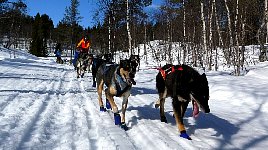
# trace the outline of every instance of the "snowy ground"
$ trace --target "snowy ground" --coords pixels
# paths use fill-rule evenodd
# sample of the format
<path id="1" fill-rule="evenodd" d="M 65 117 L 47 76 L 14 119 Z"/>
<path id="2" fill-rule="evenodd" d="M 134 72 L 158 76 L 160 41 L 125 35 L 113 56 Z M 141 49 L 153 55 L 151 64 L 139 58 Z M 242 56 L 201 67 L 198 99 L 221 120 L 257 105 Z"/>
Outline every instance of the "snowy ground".
<path id="1" fill-rule="evenodd" d="M 174 118 L 172 116 L 171 99 L 167 100 L 166 105 L 166 115 L 168 120 L 168 124 L 160 122 L 159 117 L 159 110 L 154 108 L 154 101 L 158 98 L 155 88 L 155 77 L 158 71 L 154 69 L 145 69 L 148 67 L 143 66 L 136 76 L 137 85 L 133 86 L 126 115 L 126 120 L 129 130 L 125 131 L 114 125 L 112 112 L 99 112 L 96 89 L 92 87 L 91 74 L 86 74 L 85 78 L 81 79 L 77 79 L 72 66 L 56 64 L 53 58 L 37 58 L 24 53 L 17 53 L 17 58 L 10 60 L 10 54 L 4 49 L 0 49 L 0 149 L 6 150 L 25 149 L 41 150 L 45 149 L 49 150 L 53 149 L 64 150 L 74 149 L 83 150 L 117 150 L 115 149 L 126 150 L 134 149 L 143 150 L 165 150 L 184 149 L 188 150 L 205 149 L 247 149 L 262 150 L 268 148 L 268 66 L 268 62 L 261 63 L 251 68 L 247 75 L 238 77 L 232 76 L 225 72 L 207 72 L 210 90 L 210 114 L 201 113 L 196 120 L 191 115 L 192 109 L 190 104 L 184 119 L 187 131 L 193 140 L 187 140 L 179 137 Z M 121 103 L 121 98 L 116 98 L 116 102 L 120 107 Z"/>

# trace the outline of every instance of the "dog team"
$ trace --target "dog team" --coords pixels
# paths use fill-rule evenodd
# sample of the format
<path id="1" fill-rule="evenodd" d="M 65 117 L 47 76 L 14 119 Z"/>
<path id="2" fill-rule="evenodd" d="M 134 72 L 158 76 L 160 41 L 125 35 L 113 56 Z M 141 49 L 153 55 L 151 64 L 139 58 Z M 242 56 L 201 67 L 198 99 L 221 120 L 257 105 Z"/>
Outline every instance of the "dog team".
<path id="1" fill-rule="evenodd" d="M 106 54 L 101 57 L 93 57 L 93 55 L 88 53 L 89 43 L 85 36 L 78 44 L 76 48 L 80 48 L 80 53 L 75 54 L 75 60 L 73 63 L 75 67 L 77 75 L 77 78 L 83 77 L 86 70 L 91 64 L 93 83 L 92 87 L 96 87 L 98 96 L 99 107 L 101 112 L 105 112 L 110 108 L 114 114 L 114 123 L 123 129 L 128 130 L 125 118 L 128 103 L 128 99 L 131 93 L 132 84 L 133 85 L 137 84 L 134 79 L 137 71 L 140 67 L 140 59 L 138 55 L 131 55 L 129 59 L 120 60 L 119 64 L 112 62 L 113 55 L 109 54 Z M 165 98 L 171 97 L 174 116 L 178 130 L 180 133 L 180 137 L 190 140 L 192 139 L 187 133 L 183 122 L 183 118 L 189 103 L 191 102 L 193 106 L 193 116 L 197 117 L 199 113 L 199 107 L 204 113 L 209 113 L 210 109 L 208 104 L 209 96 L 209 88 L 207 78 L 205 74 L 206 73 L 200 74 L 193 68 L 187 65 L 176 65 L 168 64 L 158 68 L 159 72 L 156 76 L 156 86 L 159 97 L 155 104 L 156 108 L 160 107 L 160 121 L 167 123 L 164 110 Z M 122 97 L 122 103 L 121 114 L 119 110 L 114 100 L 114 97 Z M 105 105 L 102 97 L 102 92 L 105 91 Z"/>

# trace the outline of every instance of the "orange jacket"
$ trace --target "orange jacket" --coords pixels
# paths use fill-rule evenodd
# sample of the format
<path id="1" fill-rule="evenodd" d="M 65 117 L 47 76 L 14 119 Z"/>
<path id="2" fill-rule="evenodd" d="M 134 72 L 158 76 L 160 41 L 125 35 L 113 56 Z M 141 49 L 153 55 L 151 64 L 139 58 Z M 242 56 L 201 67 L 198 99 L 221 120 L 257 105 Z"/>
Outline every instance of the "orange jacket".
<path id="1" fill-rule="evenodd" d="M 86 51 L 84 50 L 88 51 L 90 46 L 90 44 L 88 40 L 86 41 L 83 39 L 85 38 L 81 39 L 79 43 L 77 44 L 77 48 L 81 48 L 83 52 L 84 51 Z"/>

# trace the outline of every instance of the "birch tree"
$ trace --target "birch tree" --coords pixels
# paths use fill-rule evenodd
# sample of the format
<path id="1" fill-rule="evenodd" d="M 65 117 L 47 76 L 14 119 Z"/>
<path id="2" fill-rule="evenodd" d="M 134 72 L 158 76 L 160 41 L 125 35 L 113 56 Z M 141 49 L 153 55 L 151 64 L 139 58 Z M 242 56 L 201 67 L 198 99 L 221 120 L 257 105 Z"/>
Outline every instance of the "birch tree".
<path id="1" fill-rule="evenodd" d="M 234 48 L 231 48 L 235 45 L 233 43 L 233 39 L 232 30 L 233 32 L 232 28 L 231 15 L 231 13 L 229 7 L 227 3 L 227 0 L 225 0 L 225 6 L 227 11 L 228 25 L 229 42 L 229 44 L 226 44 L 230 46 L 228 47 L 229 51 L 228 50 L 225 56 L 225 60 L 226 58 L 227 64 L 229 64 L 230 66 L 231 62 L 230 58 L 233 50 L 232 49 Z"/>
<path id="2" fill-rule="evenodd" d="M 266 44 L 268 44 L 268 22 L 267 24 L 268 20 L 268 0 L 265 0 L 265 10 L 264 15 L 266 22 L 265 20 L 266 24 Z M 267 56 L 267 48 L 265 48 L 265 55 L 264 53 L 265 57 L 264 55 L 265 59 L 263 60 L 267 60 L 268 59 Z"/>
<path id="3" fill-rule="evenodd" d="M 129 11 L 130 13 L 129 6 L 129 0 L 126 0 L 126 25 L 128 37 L 128 41 L 129 47 L 128 46 L 129 52 L 129 54 L 132 54 L 133 53 L 132 44 L 132 39 L 130 31 L 130 24 L 129 26 L 130 22 L 130 15 Z"/>
<path id="4" fill-rule="evenodd" d="M 238 23 L 239 19 L 238 21 L 239 17 L 238 18 L 239 14 L 239 0 L 236 0 L 236 7 L 235 22 L 235 36 L 236 46 L 233 60 L 235 71 L 235 75 L 240 75 L 240 49 L 239 45 L 240 47 L 239 38 L 239 31 L 240 31 Z"/>
<path id="5" fill-rule="evenodd" d="M 185 4 L 185 0 L 183 0 L 182 4 L 183 2 L 183 63 L 185 63 L 186 55 L 187 51 L 186 50 L 186 43 L 185 45 L 186 39 L 186 13 Z"/>
<path id="6" fill-rule="evenodd" d="M 268 43 L 268 22 L 267 24 L 268 16 L 268 0 L 265 0 L 265 7 L 264 5 L 265 9 L 264 15 L 266 22 L 266 43 Z M 267 56 L 267 55 L 266 54 L 266 56 Z"/>
<path id="7" fill-rule="evenodd" d="M 204 5 L 203 0 L 200 1 L 201 13 L 202 27 L 202 32 L 203 46 L 203 53 L 206 53 L 203 55 L 204 57 L 207 52 L 207 44 L 206 29 L 205 15 L 204 12 Z M 201 60 L 201 65 L 203 68 L 203 64 L 204 65 L 202 61 Z M 206 56 L 205 59 L 203 60 L 206 60 Z"/>
<path id="8" fill-rule="evenodd" d="M 218 15 L 218 11 L 216 10 L 218 10 L 216 6 L 216 0 L 213 0 L 212 4 L 214 8 L 215 20 L 217 31 L 219 39 L 219 48 L 223 49 L 223 53 L 224 51 L 225 53 L 223 40 L 220 27 L 219 22 L 220 21 Z M 216 47 L 215 52 L 215 69 L 217 72 L 218 66 L 218 52 Z"/>

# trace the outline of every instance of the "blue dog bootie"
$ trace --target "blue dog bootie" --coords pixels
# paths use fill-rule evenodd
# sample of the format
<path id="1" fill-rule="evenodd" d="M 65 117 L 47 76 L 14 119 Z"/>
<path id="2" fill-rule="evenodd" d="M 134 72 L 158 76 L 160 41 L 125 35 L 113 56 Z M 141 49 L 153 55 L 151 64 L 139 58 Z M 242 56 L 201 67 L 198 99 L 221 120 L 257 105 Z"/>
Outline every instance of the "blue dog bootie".
<path id="1" fill-rule="evenodd" d="M 110 103 L 108 99 L 106 99 L 106 109 L 111 109 L 111 107 Z"/>
<path id="2" fill-rule="evenodd" d="M 192 140 L 190 136 L 185 132 L 187 131 L 181 131 L 180 137 L 190 140 Z"/>
<path id="3" fill-rule="evenodd" d="M 114 113 L 114 119 L 115 125 L 121 125 L 121 117 L 119 113 Z"/>

